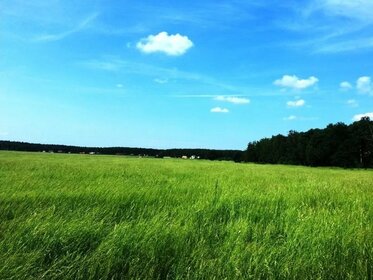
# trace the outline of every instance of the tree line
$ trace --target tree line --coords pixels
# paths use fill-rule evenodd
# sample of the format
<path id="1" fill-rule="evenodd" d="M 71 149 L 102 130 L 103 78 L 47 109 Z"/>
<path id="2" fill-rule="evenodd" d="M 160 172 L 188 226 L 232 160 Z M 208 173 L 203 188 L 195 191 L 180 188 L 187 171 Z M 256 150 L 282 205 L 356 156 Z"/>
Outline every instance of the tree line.
<path id="1" fill-rule="evenodd" d="M 230 160 L 239 161 L 242 159 L 243 151 L 237 150 L 224 150 L 202 149 L 158 149 L 142 148 L 120 147 L 87 147 L 63 145 L 45 144 L 38 144 L 25 142 L 11 141 L 0 141 L 0 150 L 24 151 L 35 152 L 71 153 L 78 154 L 95 154 L 120 155 L 150 157 L 155 157 L 159 158 L 168 157 L 182 158 L 180 157 L 195 158 L 213 160 Z"/>
<path id="2" fill-rule="evenodd" d="M 247 149 L 244 154 L 244 161 L 259 163 L 286 164 L 313 166 L 334 166 L 350 168 L 361 167 L 366 168 L 373 167 L 373 121 L 366 117 L 349 125 L 340 122 L 335 124 L 329 124 L 325 129 L 313 129 L 303 132 L 290 131 L 287 136 L 279 135 L 249 143 Z"/>
<path id="3" fill-rule="evenodd" d="M 348 125 L 340 122 L 335 124 L 329 124 L 325 129 L 311 129 L 305 132 L 290 131 L 287 136 L 281 134 L 249 143 L 246 151 L 236 150 L 190 149 L 157 149 L 141 148 L 119 147 L 86 147 L 62 145 L 42 144 L 37 144 L 24 142 L 8 141 L 0 141 L 0 150 L 29 151 L 35 152 L 74 153 L 118 155 L 145 156 L 162 158 L 165 157 L 173 157 L 177 158 L 184 157 L 192 157 L 211 160 L 229 160 L 237 162 L 245 162 L 315 166 L 333 166 L 351 168 L 364 168 L 373 167 L 373 122 L 367 117 Z"/>

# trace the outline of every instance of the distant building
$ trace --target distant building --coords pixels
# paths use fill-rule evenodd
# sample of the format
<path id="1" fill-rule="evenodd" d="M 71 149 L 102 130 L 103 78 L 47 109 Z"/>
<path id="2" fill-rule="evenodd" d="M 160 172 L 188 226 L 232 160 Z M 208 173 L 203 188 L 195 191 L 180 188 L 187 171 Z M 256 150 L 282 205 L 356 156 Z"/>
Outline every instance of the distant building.
<path id="1" fill-rule="evenodd" d="M 183 156 L 180 158 L 184 159 L 188 159 L 188 156 Z"/>

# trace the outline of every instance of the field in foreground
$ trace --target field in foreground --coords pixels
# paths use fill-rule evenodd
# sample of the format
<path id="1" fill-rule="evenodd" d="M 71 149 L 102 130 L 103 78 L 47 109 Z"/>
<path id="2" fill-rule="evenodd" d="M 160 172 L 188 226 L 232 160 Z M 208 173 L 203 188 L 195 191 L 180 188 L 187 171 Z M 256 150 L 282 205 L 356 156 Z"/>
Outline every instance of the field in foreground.
<path id="1" fill-rule="evenodd" d="M 170 159 L 143 159 L 123 157 L 0 152 L 0 279 L 258 279 L 372 279 L 373 269 L 373 171 L 278 166 Z"/>

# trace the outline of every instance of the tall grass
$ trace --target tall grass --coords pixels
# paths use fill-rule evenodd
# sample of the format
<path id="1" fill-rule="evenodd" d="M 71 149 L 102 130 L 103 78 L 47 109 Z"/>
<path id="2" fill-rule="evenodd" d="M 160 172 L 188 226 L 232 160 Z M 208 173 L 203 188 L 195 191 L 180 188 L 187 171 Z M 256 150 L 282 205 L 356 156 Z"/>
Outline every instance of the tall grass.
<path id="1" fill-rule="evenodd" d="M 124 157 L 0 152 L 0 279 L 294 279 L 372 279 L 373 269 L 373 171 L 351 170 L 262 165 L 168 159 L 143 159 Z"/>

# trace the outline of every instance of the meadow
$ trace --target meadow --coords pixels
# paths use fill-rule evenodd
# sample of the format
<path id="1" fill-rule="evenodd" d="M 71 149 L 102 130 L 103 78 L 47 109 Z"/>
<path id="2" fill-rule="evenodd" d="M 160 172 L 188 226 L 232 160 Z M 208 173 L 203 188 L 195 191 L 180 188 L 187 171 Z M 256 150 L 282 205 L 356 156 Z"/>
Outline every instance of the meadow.
<path id="1" fill-rule="evenodd" d="M 373 171 L 330 168 L 312 168 L 297 166 L 242 164 L 229 162 L 194 160 L 141 158 L 117 156 L 5 152 L 0 152 L 0 279 L 372 279 L 373 269 Z"/>

